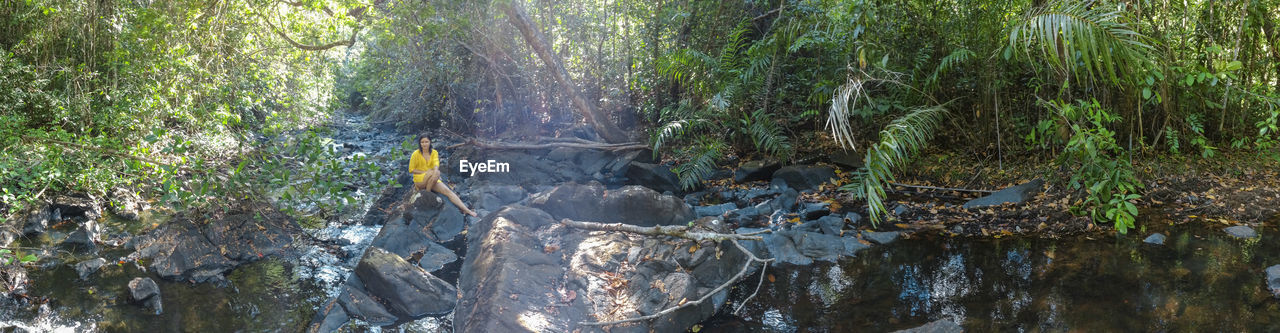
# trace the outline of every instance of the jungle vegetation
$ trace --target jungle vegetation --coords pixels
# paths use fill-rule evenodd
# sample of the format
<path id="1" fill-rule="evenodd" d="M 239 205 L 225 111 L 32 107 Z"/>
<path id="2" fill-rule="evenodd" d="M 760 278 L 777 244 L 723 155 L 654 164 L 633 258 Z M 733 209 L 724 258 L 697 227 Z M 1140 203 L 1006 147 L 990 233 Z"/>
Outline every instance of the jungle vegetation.
<path id="1" fill-rule="evenodd" d="M 375 122 L 415 131 L 433 127 L 466 136 L 502 139 L 578 134 L 602 141 L 648 141 L 656 154 L 673 161 L 683 186 L 694 187 L 730 156 L 790 161 L 843 148 L 865 155 L 864 166 L 844 189 L 867 200 L 872 220 L 882 220 L 884 187 L 923 150 L 936 149 L 1005 161 L 1055 161 L 1046 173 L 1087 198 L 1076 210 L 1123 232 L 1133 226 L 1142 189 L 1131 160 L 1168 157 L 1214 159 L 1222 150 L 1249 150 L 1275 157 L 1280 114 L 1280 0 L 1203 1 L 966 1 L 785 0 L 711 1 L 667 0 L 528 1 L 258 0 L 100 1 L 2 0 L 0 18 L 0 214 L 8 220 L 51 193 L 78 191 L 102 195 L 121 185 L 181 207 L 209 205 L 220 193 L 279 197 L 284 191 L 309 200 L 337 200 L 342 192 L 325 190 L 347 180 L 318 170 L 287 172 L 296 162 L 325 160 L 325 148 L 307 137 L 337 110 L 366 114 Z M 298 176 L 320 185 L 298 188 Z"/>

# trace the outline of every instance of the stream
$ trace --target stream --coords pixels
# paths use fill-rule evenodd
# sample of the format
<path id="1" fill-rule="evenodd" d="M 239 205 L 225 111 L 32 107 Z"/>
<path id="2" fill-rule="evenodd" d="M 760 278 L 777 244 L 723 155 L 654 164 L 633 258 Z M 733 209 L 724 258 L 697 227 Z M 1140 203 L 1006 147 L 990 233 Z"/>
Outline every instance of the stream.
<path id="1" fill-rule="evenodd" d="M 1025 238 L 979 239 L 922 236 L 872 248 L 834 264 L 816 264 L 810 267 L 770 267 L 759 292 L 737 316 L 728 313 L 754 289 L 760 274 L 748 277 L 731 295 L 731 300 L 718 315 L 702 323 L 703 332 L 889 331 L 914 327 L 939 319 L 950 319 L 970 331 L 1280 331 L 1280 304 L 1267 289 L 1263 269 L 1280 263 L 1280 247 L 1275 230 L 1261 227 L 1259 239 L 1235 239 L 1220 230 L 1226 226 L 1207 222 L 1172 226 L 1158 211 L 1146 212 L 1138 224 L 1150 229 L 1119 238 L 1054 240 Z M 18 245 L 51 251 L 29 271 L 31 297 L 47 301 L 0 300 L 0 331 L 36 332 L 145 331 L 255 332 L 304 330 L 322 303 L 334 297 L 380 226 L 363 226 L 357 223 L 377 195 L 358 191 L 359 213 L 340 216 L 306 230 L 310 237 L 299 237 L 291 254 L 242 266 L 229 273 L 227 286 L 166 280 L 132 262 L 116 263 L 130 251 L 110 246 L 95 255 L 69 253 L 54 246 L 66 233 L 52 229 L 43 239 L 21 240 Z M 358 116 L 342 116 L 333 144 L 345 147 L 345 155 L 362 154 L 389 168 L 399 168 L 401 136 L 373 129 Z M 159 315 L 129 302 L 127 283 L 135 277 L 151 277 L 160 284 L 164 311 Z M 139 231 L 132 226 L 162 223 L 167 217 L 146 215 L 140 223 L 106 219 L 104 235 Z M 400 326 L 394 331 L 425 332 L 449 331 L 448 324 L 431 317 Z M 109 263 L 86 280 L 79 279 L 73 264 L 93 257 L 104 257 Z M 1156 230 L 1170 236 L 1164 245 L 1143 244 L 1142 238 Z"/>

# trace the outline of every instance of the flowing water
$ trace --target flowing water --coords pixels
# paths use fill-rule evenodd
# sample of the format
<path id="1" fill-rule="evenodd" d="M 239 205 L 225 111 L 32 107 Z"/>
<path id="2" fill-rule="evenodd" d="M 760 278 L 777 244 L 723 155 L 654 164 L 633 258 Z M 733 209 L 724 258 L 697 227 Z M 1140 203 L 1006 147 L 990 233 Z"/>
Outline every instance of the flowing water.
<path id="1" fill-rule="evenodd" d="M 773 270 L 754 300 L 750 301 L 739 317 L 725 316 L 709 321 L 707 327 L 726 331 L 801 332 L 809 331 L 856 332 L 890 331 L 914 327 L 939 319 L 949 319 L 974 332 L 1001 331 L 1073 331 L 1096 332 L 1127 331 L 1280 331 L 1280 303 L 1266 288 L 1264 268 L 1280 263 L 1280 243 L 1274 230 L 1263 229 L 1259 240 L 1236 239 L 1221 231 L 1222 225 L 1182 225 L 1164 230 L 1169 237 L 1164 246 L 1145 244 L 1140 240 L 1148 233 L 1099 240 L 969 239 L 939 237 L 906 240 L 860 253 L 858 257 L 812 269 Z M 755 283 L 742 287 L 740 294 L 754 290 Z"/>

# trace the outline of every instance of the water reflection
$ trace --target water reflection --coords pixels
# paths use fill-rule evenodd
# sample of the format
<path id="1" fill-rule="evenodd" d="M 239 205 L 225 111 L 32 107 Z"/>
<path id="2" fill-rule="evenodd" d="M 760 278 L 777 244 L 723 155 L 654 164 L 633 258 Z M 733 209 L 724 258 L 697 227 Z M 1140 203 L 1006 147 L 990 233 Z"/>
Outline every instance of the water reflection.
<path id="1" fill-rule="evenodd" d="M 1104 240 L 1036 240 L 1024 239 L 978 240 L 940 238 L 905 240 L 888 247 L 879 247 L 832 265 L 789 269 L 778 274 L 745 309 L 740 319 L 750 330 L 776 332 L 801 331 L 889 331 L 918 326 L 943 317 L 962 324 L 968 331 L 1280 331 L 1280 302 L 1266 290 L 1263 268 L 1280 263 L 1280 244 L 1272 231 L 1263 229 L 1261 240 L 1244 241 L 1228 237 L 1216 228 L 1181 226 L 1163 232 L 1171 235 L 1168 245 L 1156 246 L 1141 243 L 1144 234 Z"/>

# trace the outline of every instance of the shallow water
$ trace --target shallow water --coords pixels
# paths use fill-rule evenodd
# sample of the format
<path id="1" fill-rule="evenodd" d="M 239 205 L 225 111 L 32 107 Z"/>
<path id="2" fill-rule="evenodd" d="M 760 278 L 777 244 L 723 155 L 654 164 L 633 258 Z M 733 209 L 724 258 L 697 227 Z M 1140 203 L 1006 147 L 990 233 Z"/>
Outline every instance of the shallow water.
<path id="1" fill-rule="evenodd" d="M 722 317 L 708 322 L 708 328 L 778 332 L 815 331 L 850 332 L 890 331 L 918 326 L 937 319 L 950 319 L 973 331 L 1280 331 L 1280 303 L 1266 288 L 1264 268 L 1280 263 L 1280 248 L 1275 230 L 1261 229 L 1261 240 L 1238 240 L 1221 232 L 1222 225 L 1173 227 L 1165 232 L 1169 237 L 1164 246 L 1146 245 L 1140 240 L 1150 233 L 1136 232 L 1127 236 L 1100 240 L 966 239 L 939 237 L 903 240 L 889 246 L 880 246 L 841 262 L 808 269 L 771 269 L 774 282 L 766 282 L 755 299 L 748 303 L 740 317 Z M 738 294 L 749 293 L 755 283 L 742 287 Z"/>

